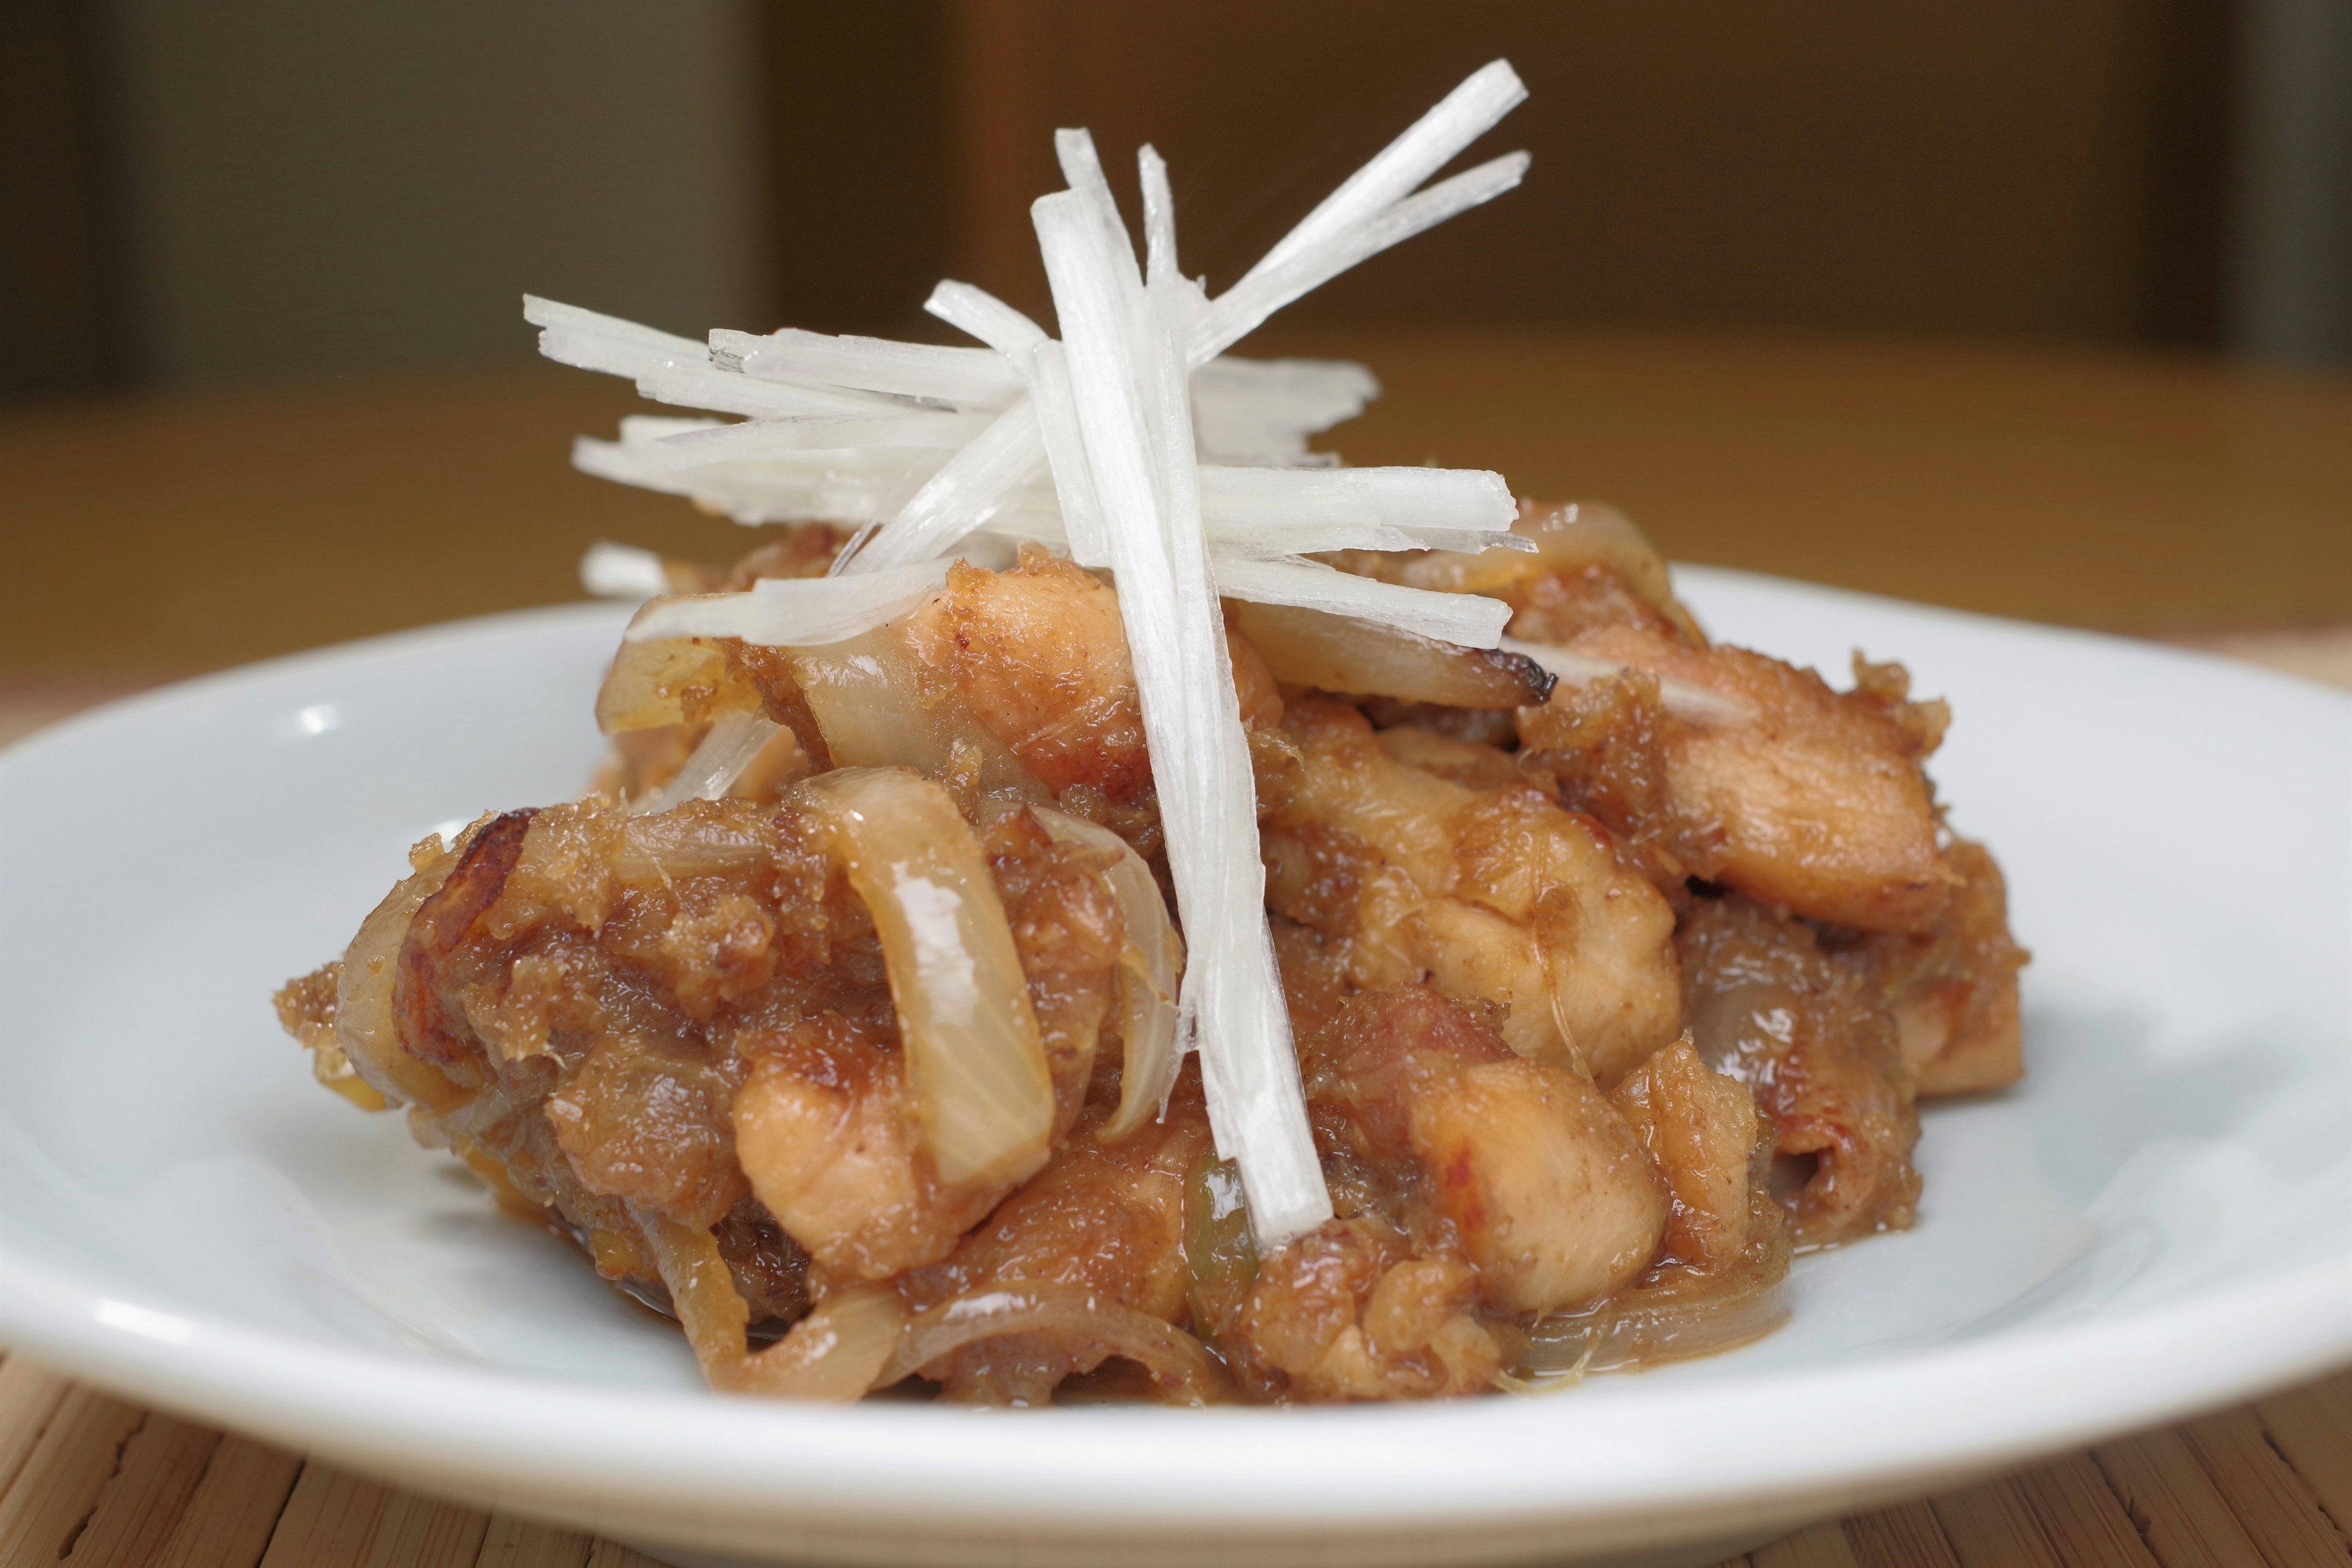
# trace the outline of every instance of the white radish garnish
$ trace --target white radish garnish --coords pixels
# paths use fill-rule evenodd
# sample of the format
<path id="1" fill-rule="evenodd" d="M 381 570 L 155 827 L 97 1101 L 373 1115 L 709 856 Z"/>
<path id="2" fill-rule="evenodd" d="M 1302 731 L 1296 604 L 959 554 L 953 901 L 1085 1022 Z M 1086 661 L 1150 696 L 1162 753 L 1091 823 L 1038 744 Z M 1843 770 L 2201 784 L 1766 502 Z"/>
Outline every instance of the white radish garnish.
<path id="1" fill-rule="evenodd" d="M 639 601 L 671 593 L 670 578 L 660 556 L 654 552 L 602 540 L 591 545 L 580 563 L 579 574 L 583 589 L 594 597 Z"/>
<path id="2" fill-rule="evenodd" d="M 1213 299 L 1178 267 L 1174 205 L 1165 163 L 1147 146 L 1139 156 L 1146 247 L 1141 266 L 1087 134 L 1060 131 L 1055 148 L 1069 187 L 1032 208 L 1058 318 L 1059 342 L 1018 310 L 968 283 L 941 282 L 926 309 L 986 346 L 950 348 L 801 331 L 712 333 L 706 344 L 545 300 L 526 300 L 550 358 L 632 378 L 647 397 L 748 417 L 749 423 L 625 421 L 619 443 L 580 442 L 573 460 L 586 471 L 690 498 L 740 521 L 825 520 L 860 528 L 824 579 L 760 582 L 747 593 L 657 599 L 638 614 L 630 640 L 730 637 L 807 650 L 873 631 L 939 585 L 950 556 L 1003 560 L 1014 539 L 1043 542 L 1113 576 L 1138 687 L 1172 880 L 1191 951 L 1176 1001 L 1177 1045 L 1198 1049 L 1217 1148 L 1239 1165 L 1259 1247 L 1276 1247 L 1332 1214 L 1309 1127 L 1266 922 L 1250 752 L 1233 683 L 1221 599 L 1234 598 L 1287 631 L 1296 660 L 1311 666 L 1360 626 L 1397 667 L 1390 685 L 1537 691 L 1546 677 L 1497 648 L 1511 611 L 1501 601 L 1358 577 L 1304 557 L 1326 551 L 1527 549 L 1499 475 L 1433 469 L 1347 470 L 1306 449 L 1308 437 L 1360 411 L 1380 387 L 1360 365 L 1228 360 L 1224 352 L 1280 308 L 1363 259 L 1517 185 L 1528 162 L 1517 153 L 1425 184 L 1526 95 L 1506 61 L 1476 72 L 1309 214 L 1231 289 Z M 671 793 L 724 794 L 768 721 L 748 713 L 719 722 Z M 1163 1093 L 1173 1055 L 1154 1043 L 1129 1065 Z"/>
<path id="3" fill-rule="evenodd" d="M 761 579 L 748 592 L 664 598 L 648 604 L 634 618 L 623 637 L 631 642 L 688 637 L 732 637 L 764 646 L 811 647 L 843 641 L 884 624 L 914 606 L 943 583 L 951 562 L 942 559 L 848 579 Z"/>

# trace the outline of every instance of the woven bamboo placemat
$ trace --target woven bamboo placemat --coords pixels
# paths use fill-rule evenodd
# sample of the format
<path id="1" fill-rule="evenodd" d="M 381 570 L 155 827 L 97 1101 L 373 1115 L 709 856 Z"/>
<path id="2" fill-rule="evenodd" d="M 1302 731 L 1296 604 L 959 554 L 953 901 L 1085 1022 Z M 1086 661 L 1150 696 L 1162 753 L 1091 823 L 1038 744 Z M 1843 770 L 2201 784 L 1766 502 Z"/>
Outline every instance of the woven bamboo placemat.
<path id="1" fill-rule="evenodd" d="M 388 1488 L 253 1440 L 145 1410 L 12 1355 L 0 1362 L 0 1568 L 654 1568 L 653 1561 L 620 1544 Z M 2352 1372 L 2171 1428 L 2097 1446 L 1970 1488 L 1816 1525 L 1725 1565 L 1735 1568 L 2352 1568 Z M 2352 688 L 2352 628 L 2216 635 L 2193 645 Z M 120 690 L 87 685 L 0 691 L 0 745 Z"/>

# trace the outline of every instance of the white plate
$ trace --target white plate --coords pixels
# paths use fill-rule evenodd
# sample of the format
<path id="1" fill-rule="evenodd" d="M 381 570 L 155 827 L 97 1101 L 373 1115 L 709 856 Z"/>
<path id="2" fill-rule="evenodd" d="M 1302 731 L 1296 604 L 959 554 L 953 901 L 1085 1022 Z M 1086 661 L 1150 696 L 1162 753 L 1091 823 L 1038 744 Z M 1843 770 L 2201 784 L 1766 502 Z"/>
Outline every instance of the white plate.
<path id="1" fill-rule="evenodd" d="M 677 1548 L 866 1562 L 1472 1562 L 1664 1549 L 1686 1561 L 1828 1514 L 2253 1394 L 2352 1356 L 2352 701 L 2316 687 L 2191 656 L 1720 572 L 1687 570 L 1687 596 L 1719 635 L 1842 673 L 1849 647 L 1902 658 L 1958 716 L 1935 770 L 1961 830 L 1988 839 L 2009 869 L 2026 971 L 2027 1086 L 1926 1113 L 1918 1228 L 1798 1262 L 1790 1325 L 1738 1353 L 1537 1398 L 1322 1411 L 1089 1409 L 1014 1415 L 898 1405 L 810 1409 L 707 1395 L 682 1340 L 611 1294 L 562 1244 L 497 1215 L 451 1163 L 319 1089 L 269 1015 L 270 989 L 336 952 L 429 829 L 574 792 L 598 751 L 589 701 L 625 613 L 590 605 L 474 621 L 276 662 L 153 693 L 64 725 L 0 757 L 0 1339 L 121 1392 L 428 1489 Z"/>

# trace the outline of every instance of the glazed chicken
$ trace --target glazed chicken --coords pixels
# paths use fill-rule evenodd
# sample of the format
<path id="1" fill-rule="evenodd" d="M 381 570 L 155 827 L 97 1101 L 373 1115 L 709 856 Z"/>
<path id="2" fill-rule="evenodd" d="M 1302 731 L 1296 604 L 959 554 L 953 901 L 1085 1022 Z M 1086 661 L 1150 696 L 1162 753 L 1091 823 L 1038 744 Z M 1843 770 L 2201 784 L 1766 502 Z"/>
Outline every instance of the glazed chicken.
<path id="1" fill-rule="evenodd" d="M 1145 728 L 1115 588 L 1035 547 L 1002 570 L 961 563 L 916 607 L 849 641 L 795 649 L 698 637 L 626 643 L 598 702 L 614 750 L 586 795 L 426 840 L 341 959 L 280 992 L 278 1010 L 327 1084 L 368 1109 L 404 1106 L 418 1141 L 460 1156 L 509 1209 L 575 1238 L 603 1277 L 679 1321 L 717 1389 L 840 1399 L 887 1388 L 1001 1405 L 1092 1397 L 1310 1402 L 1435 1398 L 1708 1352 L 1769 1331 L 1791 1253 L 1915 1223 L 1919 1097 L 2000 1088 L 2021 1072 L 2015 946 L 1993 858 L 1948 832 L 1925 769 L 1949 718 L 1895 666 L 1855 662 L 1853 689 L 1701 635 L 1647 544 L 1613 513 L 1524 508 L 1532 552 L 1332 558 L 1348 570 L 1504 598 L 1516 640 L 1484 654 L 1311 612 L 1230 605 L 1226 645 L 1255 772 L 1275 948 L 1332 1220 L 1261 1255 L 1234 1166 L 1218 1157 L 1198 1068 L 1175 1047 L 1171 997 L 1181 960 Z M 681 593 L 822 573 L 842 535 L 811 525 Z M 723 724 L 757 750 L 719 799 L 665 800 L 664 790 Z"/>

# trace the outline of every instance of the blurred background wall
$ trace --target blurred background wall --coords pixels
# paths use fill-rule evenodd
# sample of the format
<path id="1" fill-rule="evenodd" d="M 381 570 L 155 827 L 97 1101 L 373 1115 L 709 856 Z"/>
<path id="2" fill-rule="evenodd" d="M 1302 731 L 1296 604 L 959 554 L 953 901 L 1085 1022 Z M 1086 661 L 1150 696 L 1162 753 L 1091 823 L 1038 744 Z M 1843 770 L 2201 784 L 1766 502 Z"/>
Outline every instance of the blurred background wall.
<path id="1" fill-rule="evenodd" d="M 1026 204 L 1054 185 L 1048 132 L 1088 124 L 1119 174 L 1147 136 L 1172 163 L 1190 270 L 1227 281 L 1338 178 L 1479 61 L 1507 54 L 1535 95 L 1489 142 L 1536 153 L 1524 191 L 1343 279 L 1285 319 L 1298 324 L 1619 324 L 2167 346 L 2326 364 L 2352 353 L 2352 0 L 1685 0 L 1670 7 L 1579 0 L 0 0 L 0 395 L 19 400 L 113 388 L 180 387 L 530 355 L 515 298 L 526 288 L 694 333 L 712 324 L 907 331 L 931 280 L 952 272 L 1044 309 Z"/>

